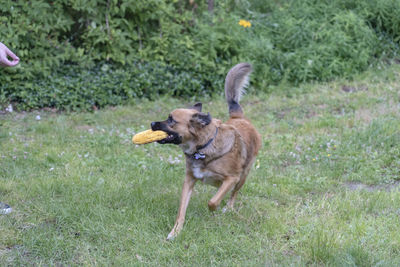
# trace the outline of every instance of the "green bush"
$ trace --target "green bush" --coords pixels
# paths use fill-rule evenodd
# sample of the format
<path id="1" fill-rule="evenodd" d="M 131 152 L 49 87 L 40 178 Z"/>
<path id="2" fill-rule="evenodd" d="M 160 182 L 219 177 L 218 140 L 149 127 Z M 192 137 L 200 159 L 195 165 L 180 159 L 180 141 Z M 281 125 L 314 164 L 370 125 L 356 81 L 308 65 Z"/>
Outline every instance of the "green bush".
<path id="1" fill-rule="evenodd" d="M 115 68 L 111 65 L 105 64 L 88 69 L 82 69 L 72 65 L 60 67 L 57 72 L 47 77 L 34 80 L 30 82 L 20 81 L 16 83 L 9 83 L 3 86 L 8 95 L 0 96 L 0 100 L 11 99 L 17 103 L 20 109 L 30 110 L 29 109 L 50 107 L 72 111 L 91 110 L 110 105 L 116 105 L 142 97 L 153 99 L 161 95 L 180 96 L 189 97 L 193 95 L 208 94 L 213 92 L 215 88 L 223 89 L 223 79 L 219 79 L 218 74 L 210 72 L 203 73 L 200 69 L 190 71 L 157 63 L 143 63 L 137 62 L 133 65 L 125 68 Z M 12 90 L 13 87 L 21 87 L 25 90 Z"/>
<path id="2" fill-rule="evenodd" d="M 264 74 L 263 80 L 268 83 L 275 83 L 285 80 L 296 83 L 313 80 L 325 81 L 340 76 L 350 76 L 355 73 L 364 70 L 375 60 L 377 55 L 378 39 L 373 29 L 367 25 L 363 19 L 352 10 L 342 9 L 331 4 L 309 1 L 294 1 L 294 2 L 273 12 L 270 16 L 256 18 L 253 37 L 249 39 L 249 45 L 251 52 L 248 57 L 249 61 L 256 62 L 259 68 L 259 73 Z"/>
<path id="3" fill-rule="evenodd" d="M 4 1 L 0 7 L 0 40 L 10 47 L 22 60 L 17 68 L 0 70 L 0 103 L 13 102 L 23 109 L 50 107 L 75 110 L 119 104 L 128 99 L 170 93 L 181 96 L 208 94 L 221 89 L 224 76 L 229 68 L 240 61 L 250 61 L 255 69 L 251 82 L 257 90 L 268 90 L 268 86 L 283 81 L 295 84 L 314 80 L 325 81 L 338 77 L 350 77 L 382 59 L 390 59 L 398 57 L 400 37 L 400 0 L 347 1 L 343 0 L 276 0 L 267 2 L 260 0 L 217 0 L 212 13 L 208 13 L 206 1 L 150 0 L 122 0 L 58 1 L 40 0 L 26 1 Z M 240 19 L 250 20 L 252 27 L 244 28 L 238 24 Z M 105 72 L 101 66 L 109 66 Z"/>

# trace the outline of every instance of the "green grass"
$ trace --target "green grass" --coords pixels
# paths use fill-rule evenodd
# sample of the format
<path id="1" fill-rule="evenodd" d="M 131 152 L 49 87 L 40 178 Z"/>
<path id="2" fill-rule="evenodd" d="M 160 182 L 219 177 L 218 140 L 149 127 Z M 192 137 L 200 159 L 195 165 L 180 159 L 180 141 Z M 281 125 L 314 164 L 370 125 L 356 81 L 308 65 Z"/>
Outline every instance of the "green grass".
<path id="1" fill-rule="evenodd" d="M 178 238 L 171 242 L 164 240 L 174 224 L 184 173 L 184 163 L 178 146 L 153 144 L 135 147 L 130 141 L 133 133 L 148 128 L 151 121 L 164 119 L 171 109 L 188 105 L 192 102 L 164 98 L 156 102 L 144 101 L 92 113 L 65 113 L 37 112 L 0 115 L 0 200 L 11 205 L 14 210 L 10 215 L 0 215 L 0 265 L 30 266 L 81 265 L 118 266 L 135 265 L 166 266 L 272 266 L 277 265 L 310 266 L 398 266 L 400 262 L 400 196 L 397 185 L 400 178 L 400 66 L 394 66 L 388 69 L 371 71 L 359 76 L 353 81 L 342 80 L 321 84 L 308 84 L 293 88 L 283 86 L 274 88 L 272 94 L 246 95 L 242 102 L 246 113 L 262 135 L 263 145 L 251 174 L 238 197 L 235 211 L 223 214 L 220 210 L 214 213 L 208 212 L 207 203 L 215 191 L 213 187 L 197 184 L 188 209 L 185 226 Z M 227 119 L 226 108 L 222 95 L 201 100 L 206 111 L 221 119 Z"/>

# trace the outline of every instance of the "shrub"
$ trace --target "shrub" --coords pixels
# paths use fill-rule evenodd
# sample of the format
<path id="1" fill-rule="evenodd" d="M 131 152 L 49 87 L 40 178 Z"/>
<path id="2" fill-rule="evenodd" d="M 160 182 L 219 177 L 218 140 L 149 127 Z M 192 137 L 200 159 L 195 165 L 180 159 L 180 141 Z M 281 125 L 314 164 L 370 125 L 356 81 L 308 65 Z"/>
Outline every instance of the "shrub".
<path id="1" fill-rule="evenodd" d="M 116 105 L 142 97 L 153 99 L 160 95 L 165 95 L 189 97 L 193 95 L 208 94 L 214 92 L 214 88 L 223 89 L 223 79 L 213 72 L 203 72 L 199 69 L 186 70 L 158 63 L 144 63 L 136 62 L 136 64 L 122 68 L 116 68 L 108 64 L 99 65 L 89 69 L 84 69 L 71 65 L 59 67 L 58 71 L 47 77 L 28 82 L 20 81 L 16 83 L 9 83 L 3 86 L 7 94 L 0 96 L 0 100 L 11 99 L 17 103 L 20 109 L 30 110 L 29 109 L 49 107 L 74 111 L 91 110 L 110 105 Z M 19 87 L 25 88 L 22 90 L 12 90 Z"/>
<path id="2" fill-rule="evenodd" d="M 355 73 L 366 69 L 376 58 L 378 43 L 374 30 L 367 25 L 364 20 L 351 10 L 342 10 L 333 7 L 329 8 L 327 4 L 317 4 L 313 5 L 312 1 L 296 1 L 295 5 L 277 10 L 269 16 L 256 18 L 256 22 L 253 37 L 249 39 L 250 52 L 248 57 L 250 61 L 257 62 L 259 70 L 268 83 L 277 83 L 283 79 L 295 83 L 313 80 L 325 81 L 338 76 L 350 76 Z"/>
<path id="3" fill-rule="evenodd" d="M 283 81 L 296 84 L 314 80 L 324 81 L 339 77 L 350 77 L 382 59 L 391 59 L 398 56 L 400 36 L 400 0 L 345 1 L 285 0 L 264 1 L 260 0 L 228 0 L 216 1 L 212 14 L 207 11 L 206 1 L 113 0 L 65 1 L 36 0 L 32 1 L 5 1 L 0 7 L 0 35 L 5 43 L 20 56 L 22 61 L 18 68 L 0 70 L 0 103 L 14 102 L 22 108 L 38 108 L 47 106 L 68 109 L 89 109 L 94 106 L 114 105 L 135 97 L 151 97 L 157 94 L 171 93 L 181 96 L 212 93 L 220 87 L 228 68 L 241 61 L 251 61 L 255 69 L 252 79 L 253 85 L 260 90 L 268 90 L 268 86 Z M 245 28 L 238 24 L 240 19 L 250 20 L 252 26 Z M 109 66 L 105 72 L 101 66 Z"/>

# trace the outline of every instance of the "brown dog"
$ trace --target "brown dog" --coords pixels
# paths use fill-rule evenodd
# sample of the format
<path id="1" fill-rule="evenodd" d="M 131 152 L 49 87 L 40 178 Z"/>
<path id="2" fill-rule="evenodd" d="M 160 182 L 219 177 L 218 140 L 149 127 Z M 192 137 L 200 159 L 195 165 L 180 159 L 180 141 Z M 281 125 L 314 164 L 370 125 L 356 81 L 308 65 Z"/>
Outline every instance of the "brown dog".
<path id="1" fill-rule="evenodd" d="M 158 142 L 162 144 L 170 143 L 177 144 L 181 147 L 185 155 L 186 163 L 186 176 L 183 186 L 179 209 L 175 225 L 166 239 L 170 240 L 177 236 L 183 227 L 186 211 L 194 185 L 199 180 L 205 183 L 211 184 L 219 188 L 217 192 L 208 203 L 209 210 L 215 211 L 226 194 L 232 190 L 231 196 L 226 207 L 232 209 L 238 192 L 244 183 L 261 145 L 261 137 L 249 121 L 244 116 L 239 100 L 248 81 L 248 77 L 251 72 L 251 65 L 247 63 L 240 63 L 232 68 L 227 75 L 225 82 L 225 94 L 229 109 L 230 119 L 225 123 L 211 117 L 209 113 L 207 114 L 201 112 L 202 104 L 198 103 L 188 109 L 176 109 L 171 112 L 167 120 L 159 122 L 151 122 L 151 130 L 161 130 L 167 132 L 169 136 Z"/>

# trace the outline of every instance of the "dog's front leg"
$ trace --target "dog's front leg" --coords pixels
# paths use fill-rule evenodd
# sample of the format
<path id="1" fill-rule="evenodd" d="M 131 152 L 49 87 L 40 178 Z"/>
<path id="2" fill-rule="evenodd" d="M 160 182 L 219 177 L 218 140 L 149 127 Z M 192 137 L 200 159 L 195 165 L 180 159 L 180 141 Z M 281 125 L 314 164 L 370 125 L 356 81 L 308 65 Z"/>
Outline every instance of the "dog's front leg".
<path id="1" fill-rule="evenodd" d="M 190 197 L 194 186 L 196 182 L 196 179 L 189 173 L 187 173 L 186 176 L 183 186 L 180 203 L 180 207 L 179 208 L 178 213 L 174 227 L 168 235 L 167 240 L 171 240 L 176 237 L 183 227 L 183 226 L 185 219 L 186 210 L 189 203 Z"/>
<path id="2" fill-rule="evenodd" d="M 221 202 L 223 198 L 226 194 L 228 192 L 238 183 L 239 179 L 238 177 L 227 177 L 219 188 L 217 192 L 212 199 L 208 202 L 208 206 L 211 211 L 215 211 Z"/>

